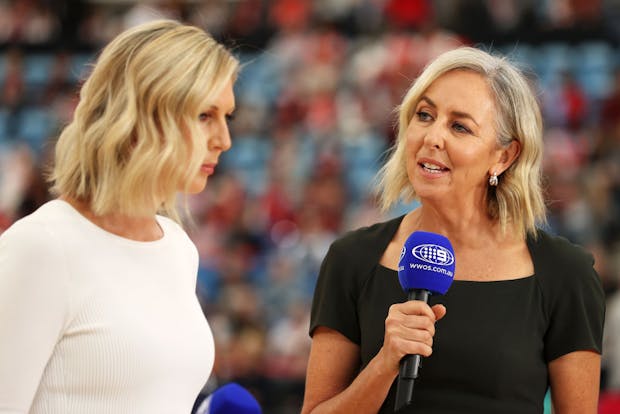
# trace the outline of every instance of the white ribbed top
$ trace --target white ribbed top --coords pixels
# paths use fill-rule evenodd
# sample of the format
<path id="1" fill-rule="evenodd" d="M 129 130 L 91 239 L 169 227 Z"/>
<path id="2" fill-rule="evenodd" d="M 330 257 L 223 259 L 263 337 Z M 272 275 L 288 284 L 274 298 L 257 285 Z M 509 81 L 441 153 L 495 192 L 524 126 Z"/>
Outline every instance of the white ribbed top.
<path id="1" fill-rule="evenodd" d="M 165 236 L 154 242 L 133 241 L 109 233 L 90 222 L 64 201 L 54 200 L 44 205 L 33 214 L 18 221 L 0 237 L 0 413 L 65 414 L 129 413 L 134 414 L 176 414 L 189 413 L 213 366 L 214 352 L 213 337 L 195 295 L 195 288 L 198 260 L 197 250 L 185 232 L 175 222 L 163 217 L 157 217 Z"/>

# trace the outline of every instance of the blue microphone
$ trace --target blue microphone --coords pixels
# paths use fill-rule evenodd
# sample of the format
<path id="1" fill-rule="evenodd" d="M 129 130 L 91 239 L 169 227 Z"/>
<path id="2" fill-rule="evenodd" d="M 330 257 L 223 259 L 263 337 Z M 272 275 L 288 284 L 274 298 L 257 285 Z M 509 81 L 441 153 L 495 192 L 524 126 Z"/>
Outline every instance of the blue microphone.
<path id="1" fill-rule="evenodd" d="M 237 383 L 232 382 L 218 388 L 202 402 L 196 411 L 196 414 L 262 414 L 260 405 L 251 393 Z"/>
<path id="2" fill-rule="evenodd" d="M 430 295 L 434 294 L 445 295 L 453 280 L 455 268 L 455 259 L 453 247 L 447 238 L 439 234 L 421 231 L 416 231 L 409 236 L 402 249 L 398 266 L 398 275 L 401 286 L 408 295 L 408 300 L 420 300 L 427 303 Z M 418 376 L 418 372 L 422 356 L 409 354 L 402 358 L 400 365 L 396 396 L 395 412 L 412 403 L 414 382 Z"/>

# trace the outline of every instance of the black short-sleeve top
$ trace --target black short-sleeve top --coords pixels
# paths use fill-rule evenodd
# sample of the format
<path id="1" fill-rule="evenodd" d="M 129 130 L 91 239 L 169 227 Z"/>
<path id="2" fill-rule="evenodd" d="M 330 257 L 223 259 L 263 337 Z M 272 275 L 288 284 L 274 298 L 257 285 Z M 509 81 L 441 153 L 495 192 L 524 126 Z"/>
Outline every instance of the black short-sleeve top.
<path id="1" fill-rule="evenodd" d="M 548 385 L 547 362 L 576 350 L 592 350 L 600 353 L 605 309 L 604 294 L 590 254 L 563 238 L 553 236 L 541 230 L 536 239 L 528 238 L 527 243 L 534 265 L 534 275 L 518 279 L 487 282 L 455 280 L 445 296 L 431 296 L 429 304 L 443 303 L 449 312 L 437 323 L 432 356 L 423 359 L 419 376 L 415 384 L 413 403 L 402 412 L 421 414 L 473 413 L 477 414 L 492 413 L 516 414 L 543 413 L 543 401 Z M 360 371 L 376 355 L 383 343 L 385 319 L 390 305 L 408 299 L 398 283 L 398 273 L 379 264 L 379 260 L 395 233 L 403 216 L 348 233 L 332 244 L 322 264 L 313 299 L 310 328 L 311 336 L 316 326 L 324 326 L 338 331 L 360 347 Z M 395 381 L 379 413 L 394 413 Z"/>

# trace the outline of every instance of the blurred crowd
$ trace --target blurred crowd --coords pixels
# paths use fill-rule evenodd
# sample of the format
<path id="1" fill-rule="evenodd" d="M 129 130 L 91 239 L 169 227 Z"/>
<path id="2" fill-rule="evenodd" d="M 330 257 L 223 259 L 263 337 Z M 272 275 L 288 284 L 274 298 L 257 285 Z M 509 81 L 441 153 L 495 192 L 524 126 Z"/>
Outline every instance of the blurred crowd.
<path id="1" fill-rule="evenodd" d="M 467 43 L 510 56 L 530 74 L 542 105 L 545 122 L 545 185 L 549 207 L 549 229 L 589 248 L 609 299 L 602 376 L 603 398 L 616 398 L 620 389 L 620 173 L 620 1 L 588 0 L 325 0 L 93 1 L 0 0 L 0 231 L 50 198 L 43 177 L 51 159 L 54 140 L 76 106 L 78 88 L 99 48 L 121 30 L 143 21 L 166 16 L 202 26 L 230 47 L 244 64 L 236 88 L 238 110 L 231 126 L 233 149 L 224 155 L 205 192 L 188 200 L 192 217 L 186 224 L 199 250 L 201 259 L 197 292 L 216 337 L 217 355 L 213 378 L 204 391 L 233 380 L 252 390 L 268 413 L 295 413 L 301 406 L 306 361 L 310 343 L 308 335 L 309 309 L 318 269 L 329 244 L 342 232 L 403 213 L 409 206 L 403 205 L 382 214 L 376 207 L 372 181 L 394 137 L 394 109 L 422 66 L 438 53 Z"/>

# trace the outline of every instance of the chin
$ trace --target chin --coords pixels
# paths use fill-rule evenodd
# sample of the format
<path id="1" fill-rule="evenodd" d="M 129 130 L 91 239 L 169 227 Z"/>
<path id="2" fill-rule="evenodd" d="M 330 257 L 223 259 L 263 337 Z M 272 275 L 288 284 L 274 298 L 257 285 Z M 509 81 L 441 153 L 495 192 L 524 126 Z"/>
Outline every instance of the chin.
<path id="1" fill-rule="evenodd" d="M 446 198 L 449 192 L 444 189 L 440 188 L 436 184 L 435 186 L 431 185 L 418 185 L 415 189 L 416 195 L 420 200 L 424 199 L 429 200 L 433 199 L 437 199 L 441 200 L 442 198 Z"/>
<path id="2" fill-rule="evenodd" d="M 206 188 L 207 180 L 205 179 L 195 179 L 192 183 L 187 190 L 187 194 L 197 194 L 201 192 Z"/>

